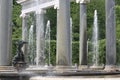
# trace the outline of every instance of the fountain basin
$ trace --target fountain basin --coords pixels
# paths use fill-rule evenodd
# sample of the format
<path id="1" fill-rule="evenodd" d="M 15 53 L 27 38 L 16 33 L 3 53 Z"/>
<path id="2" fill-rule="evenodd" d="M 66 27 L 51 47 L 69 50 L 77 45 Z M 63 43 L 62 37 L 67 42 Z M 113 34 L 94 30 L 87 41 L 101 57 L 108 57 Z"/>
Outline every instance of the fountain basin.
<path id="1" fill-rule="evenodd" d="M 29 68 L 24 69 L 26 70 L 20 71 L 19 72 L 12 67 L 10 67 L 12 66 L 8 67 L 8 70 L 4 70 L 5 68 L 3 69 L 2 67 L 3 70 L 0 71 L 0 79 L 7 79 L 11 80 L 8 78 L 11 78 L 13 80 L 55 80 L 53 79 L 62 80 L 89 80 L 87 79 L 92 80 L 114 80 L 112 79 L 116 80 L 120 80 L 120 73 L 119 69 L 118 71 L 113 71 L 97 70 L 93 70 L 89 69 L 85 70 L 79 70 L 73 69 L 75 70 L 71 69 L 73 70 L 67 69 L 68 70 L 63 69 L 63 70 L 61 69 L 57 70 L 56 67 L 54 67 L 50 69 L 49 67 L 41 68 L 38 67 L 38 68 L 32 66 Z"/>
<path id="2" fill-rule="evenodd" d="M 32 80 L 119 80 L 120 78 L 116 77 L 102 77 L 98 78 L 94 77 L 95 78 L 89 77 L 78 77 L 74 76 L 68 77 L 53 77 L 55 76 L 51 77 L 46 77 L 36 76 L 38 77 L 33 77 L 29 79 Z"/>

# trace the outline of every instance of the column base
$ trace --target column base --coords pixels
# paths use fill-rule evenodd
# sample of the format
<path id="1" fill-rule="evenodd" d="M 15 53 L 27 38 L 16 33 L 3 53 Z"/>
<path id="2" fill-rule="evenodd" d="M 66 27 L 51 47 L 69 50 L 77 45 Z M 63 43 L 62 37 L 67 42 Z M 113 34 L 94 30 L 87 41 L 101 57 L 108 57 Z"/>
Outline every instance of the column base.
<path id="1" fill-rule="evenodd" d="M 15 71 L 15 68 L 12 66 L 0 66 L 0 71 L 8 71 L 6 72 L 11 71 Z"/>
<path id="2" fill-rule="evenodd" d="M 56 66 L 54 70 L 59 71 L 57 72 L 61 71 L 59 72 L 63 72 L 76 71 L 77 69 L 77 67 L 75 66 Z"/>
<path id="3" fill-rule="evenodd" d="M 89 69 L 88 65 L 79 65 L 78 70 L 88 70 Z"/>
<path id="4" fill-rule="evenodd" d="M 99 66 L 101 65 L 95 65 L 88 67 L 92 70 L 103 70 L 104 69 L 104 65 Z"/>
<path id="5" fill-rule="evenodd" d="M 114 65 L 106 65 L 104 69 L 104 70 L 108 72 L 116 71 L 120 70 Z"/>

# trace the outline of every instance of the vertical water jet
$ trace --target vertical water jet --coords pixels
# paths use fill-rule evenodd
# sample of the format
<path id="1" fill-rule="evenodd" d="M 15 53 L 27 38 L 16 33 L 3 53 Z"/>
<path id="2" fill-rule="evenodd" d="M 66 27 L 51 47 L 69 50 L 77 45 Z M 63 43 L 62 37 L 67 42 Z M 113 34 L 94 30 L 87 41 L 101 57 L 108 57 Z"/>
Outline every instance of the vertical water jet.
<path id="1" fill-rule="evenodd" d="M 92 44 L 93 48 L 92 46 L 93 55 L 93 59 L 92 57 L 93 61 L 92 59 L 93 65 L 94 66 L 98 66 L 99 59 L 99 55 L 98 48 L 99 50 L 98 37 L 98 21 L 97 10 L 95 10 L 94 13 L 94 18 L 93 29 L 92 40 Z"/>
<path id="2" fill-rule="evenodd" d="M 50 60 L 51 62 L 50 55 L 50 20 L 48 20 L 47 23 L 46 27 L 45 40 L 45 45 L 46 51 L 48 55 L 48 64 L 50 65 L 51 64 Z"/>
<path id="3" fill-rule="evenodd" d="M 35 48 L 35 44 L 34 31 L 34 25 L 31 25 L 29 30 L 29 34 L 28 47 L 28 61 L 30 65 L 34 65 L 35 63 L 35 51 L 36 53 Z"/>

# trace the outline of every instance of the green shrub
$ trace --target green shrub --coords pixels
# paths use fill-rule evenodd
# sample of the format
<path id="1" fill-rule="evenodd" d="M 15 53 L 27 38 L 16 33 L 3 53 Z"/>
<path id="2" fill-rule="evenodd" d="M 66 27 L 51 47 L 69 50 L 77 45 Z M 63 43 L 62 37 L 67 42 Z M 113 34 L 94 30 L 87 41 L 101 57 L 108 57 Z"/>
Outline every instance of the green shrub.
<path id="1" fill-rule="evenodd" d="M 116 55 L 117 61 L 117 65 L 120 65 L 120 40 L 117 40 L 117 42 L 116 47 L 117 45 L 116 50 L 117 54 Z"/>
<path id="2" fill-rule="evenodd" d="M 99 64 L 105 64 L 106 45 L 105 41 L 106 41 L 104 38 L 103 40 L 99 40 Z M 79 41 L 76 41 L 72 43 L 72 61 L 74 65 L 76 63 L 79 64 Z M 55 65 L 56 63 L 56 41 L 55 40 L 51 40 L 50 45 L 50 61 L 52 65 Z M 88 63 L 89 65 L 92 64 L 92 44 L 89 40 L 88 45 Z M 120 64 L 120 40 L 117 40 L 116 46 L 116 50 L 117 54 L 116 53 L 117 57 L 117 61 L 116 59 L 117 62 L 117 66 L 118 65 Z M 12 52 L 14 56 L 16 52 L 16 44 L 15 44 L 18 39 L 14 39 L 12 45 L 13 43 L 12 48 Z M 46 52 L 48 50 L 45 50 L 46 59 L 47 64 L 49 59 L 48 58 L 48 52 Z"/>
<path id="3" fill-rule="evenodd" d="M 50 63 L 53 65 L 57 64 L 56 63 L 56 41 L 55 40 L 51 40 L 50 45 Z M 49 64 L 49 48 L 45 48 L 45 52 L 46 60 L 45 58 L 47 64 L 48 62 Z"/>
<path id="4" fill-rule="evenodd" d="M 78 64 L 79 62 L 79 41 L 76 41 L 72 43 L 72 60 L 73 64 L 76 63 Z"/>

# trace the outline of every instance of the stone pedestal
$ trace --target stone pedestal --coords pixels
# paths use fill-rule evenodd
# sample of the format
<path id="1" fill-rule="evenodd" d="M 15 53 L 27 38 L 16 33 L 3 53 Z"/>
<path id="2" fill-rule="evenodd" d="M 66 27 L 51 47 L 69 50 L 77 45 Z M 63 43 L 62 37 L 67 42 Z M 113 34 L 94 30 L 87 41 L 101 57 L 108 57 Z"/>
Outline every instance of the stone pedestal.
<path id="1" fill-rule="evenodd" d="M 113 68 L 116 63 L 116 28 L 115 23 L 116 25 L 115 20 L 115 0 L 106 0 L 106 66 L 111 66 L 112 64 Z"/>
<path id="2" fill-rule="evenodd" d="M 90 68 L 86 65 L 79 65 L 78 70 L 83 70 L 81 71 L 87 70 Z"/>
<path id="3" fill-rule="evenodd" d="M 0 0 L 0 66 L 10 65 L 9 64 L 11 60 L 10 59 L 11 47 L 11 45 L 12 41 L 11 43 L 12 36 L 11 38 L 12 32 L 11 18 L 12 16 L 12 0 Z"/>
<path id="4" fill-rule="evenodd" d="M 108 72 L 110 72 L 119 71 L 119 67 L 118 69 L 115 65 L 106 65 L 104 70 Z"/>
<path id="5" fill-rule="evenodd" d="M 79 54 L 79 66 L 83 66 L 81 65 L 86 66 L 87 66 L 87 22 L 86 15 L 87 17 L 86 12 L 86 2 L 80 2 L 80 38 L 79 36 L 80 40 L 80 45 L 79 43 L 80 46 L 79 51 L 80 49 Z"/>
<path id="6" fill-rule="evenodd" d="M 72 64 L 72 58 L 71 60 L 72 56 L 71 52 L 70 48 L 71 50 L 71 46 L 70 31 L 70 1 L 68 0 L 59 0 L 59 9 L 57 11 L 57 49 L 56 60 L 57 58 L 56 65 L 59 66 L 71 66 Z"/>
<path id="7" fill-rule="evenodd" d="M 94 65 L 89 67 L 91 71 L 92 70 L 104 70 L 104 65 L 100 65 L 98 66 Z"/>

